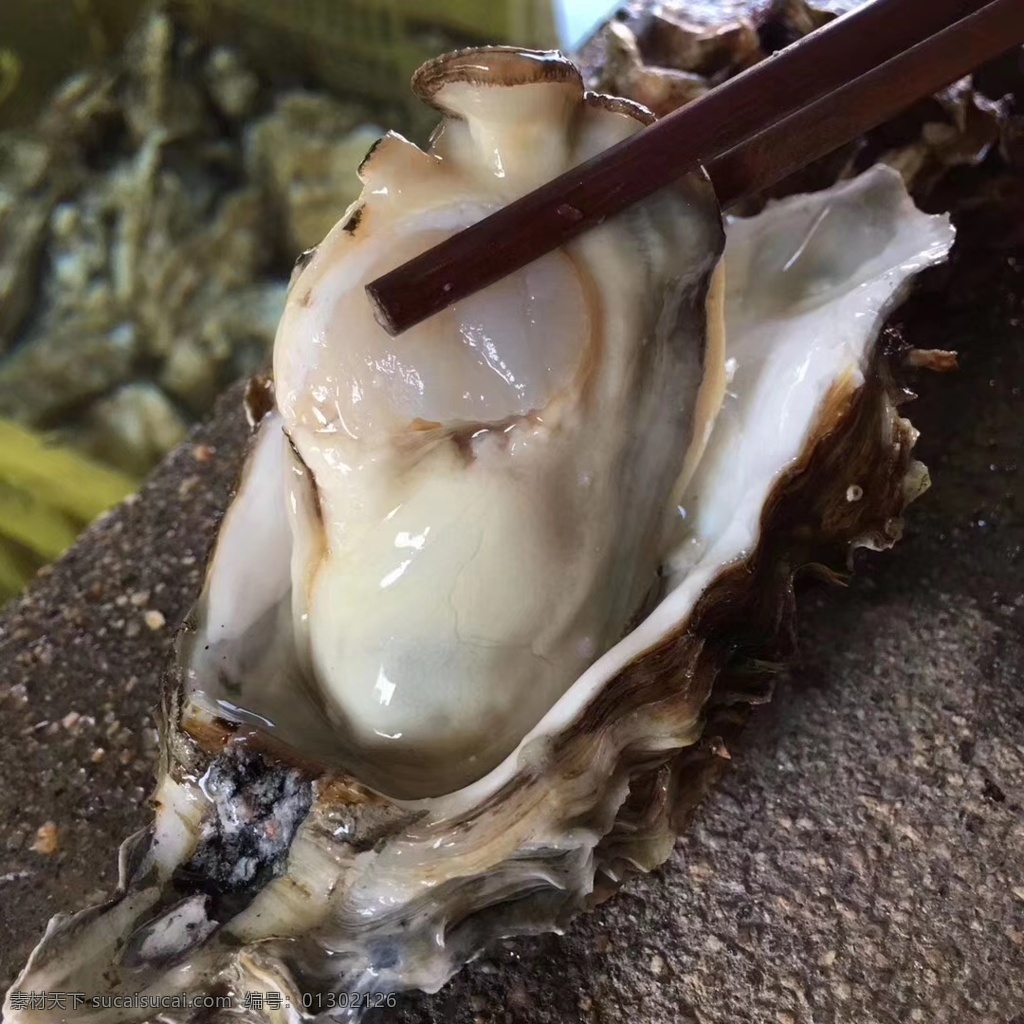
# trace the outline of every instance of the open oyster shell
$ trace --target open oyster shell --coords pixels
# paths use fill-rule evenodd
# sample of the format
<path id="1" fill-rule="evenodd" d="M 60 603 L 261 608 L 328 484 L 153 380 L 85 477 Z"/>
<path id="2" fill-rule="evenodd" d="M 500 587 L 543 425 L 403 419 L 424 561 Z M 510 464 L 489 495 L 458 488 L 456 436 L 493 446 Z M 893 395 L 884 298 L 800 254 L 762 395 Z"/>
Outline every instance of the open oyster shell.
<path id="1" fill-rule="evenodd" d="M 16 991 L 81 992 L 86 998 L 58 1014 L 62 1021 L 296 1021 L 358 1014 L 375 993 L 436 988 L 495 937 L 559 928 L 637 871 L 658 865 L 718 767 L 746 706 L 768 696 L 752 658 L 784 648 L 795 572 L 807 564 L 841 564 L 852 546 L 888 547 L 898 536 L 901 509 L 927 485 L 878 340 L 883 321 L 916 271 L 943 258 L 953 239 L 948 219 L 917 212 L 896 172 L 880 167 L 824 192 L 787 199 L 724 227 L 707 179 L 696 174 L 418 331 L 391 342 L 371 320 L 360 285 L 380 271 L 644 125 L 645 111 L 626 102 L 587 95 L 572 64 L 554 55 L 498 49 L 458 53 L 423 67 L 415 87 L 446 116 L 428 154 L 388 135 L 363 164 L 364 195 L 296 274 L 276 345 L 274 402 L 260 412 L 252 453 L 168 684 L 154 824 L 122 847 L 120 889 L 108 903 L 53 921 L 4 1005 L 5 1020 L 21 1024 L 58 1018 L 13 1000 Z"/>
<path id="2" fill-rule="evenodd" d="M 706 3 L 671 0 L 659 4 L 628 4 L 588 42 L 580 56 L 592 88 L 634 99 L 662 117 L 712 88 L 860 5 L 864 0 L 731 0 L 727 3 Z M 999 154 L 1004 165 L 1018 167 L 1022 87 L 1020 51 L 1009 53 L 931 96 L 923 98 L 893 119 L 805 167 L 770 188 L 764 199 L 824 188 L 839 179 L 849 178 L 877 162 L 896 168 L 918 202 L 929 200 L 937 186 L 957 169 L 977 166 Z M 759 208 L 756 200 L 747 200 L 747 210 Z"/>

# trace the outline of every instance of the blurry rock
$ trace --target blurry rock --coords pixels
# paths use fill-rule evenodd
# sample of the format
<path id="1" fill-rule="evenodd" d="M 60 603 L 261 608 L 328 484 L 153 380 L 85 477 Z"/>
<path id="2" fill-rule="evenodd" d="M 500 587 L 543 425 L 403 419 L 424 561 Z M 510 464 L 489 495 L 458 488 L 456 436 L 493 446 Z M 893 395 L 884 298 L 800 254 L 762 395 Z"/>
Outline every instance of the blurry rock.
<path id="1" fill-rule="evenodd" d="M 730 22 L 717 17 L 709 20 L 707 10 L 684 11 L 675 14 L 657 8 L 639 30 L 643 32 L 638 42 L 648 64 L 710 77 L 726 69 L 743 67 L 760 59 L 763 55 L 757 30 L 750 18 L 742 17 Z"/>
<path id="2" fill-rule="evenodd" d="M 247 68 L 235 52 L 225 47 L 217 47 L 209 56 L 204 67 L 204 76 L 210 96 L 221 114 L 232 120 L 240 120 L 253 113 L 259 92 L 259 81 L 256 75 Z"/>
<path id="3" fill-rule="evenodd" d="M 234 292 L 224 298 L 203 322 L 200 335 L 209 350 L 218 354 L 228 368 L 229 378 L 222 380 L 221 387 L 243 376 L 255 373 L 264 368 L 270 360 L 272 344 L 284 306 L 288 282 L 281 281 Z"/>
<path id="4" fill-rule="evenodd" d="M 115 307 L 117 298 L 110 257 L 118 227 L 117 200 L 102 189 L 87 189 L 78 203 L 65 202 L 56 206 L 50 220 L 48 255 L 50 274 L 44 281 L 43 292 L 45 303 L 44 321 L 57 325 L 65 317 L 87 317 L 90 322 L 107 325 L 119 319 Z"/>
<path id="5" fill-rule="evenodd" d="M 9 145 L 0 147 L 0 253 L 4 254 L 0 262 L 0 354 L 11 344 L 34 300 L 38 260 L 44 242 L 46 225 L 52 201 L 49 194 L 39 195 L 37 190 L 44 179 L 50 158 L 50 148 L 36 139 L 11 136 Z"/>
<path id="6" fill-rule="evenodd" d="M 205 408 L 216 392 L 219 369 L 217 362 L 211 353 L 195 338 L 186 337 L 177 341 L 173 346 L 162 368 L 159 380 L 161 386 L 191 409 Z"/>
<path id="7" fill-rule="evenodd" d="M 252 127 L 248 141 L 248 165 L 254 178 L 266 185 L 282 223 L 283 242 L 290 257 L 319 243 L 349 205 L 358 195 L 361 187 L 356 172 L 367 151 L 383 133 L 377 126 L 359 125 L 365 113 L 359 108 L 320 94 L 293 92 L 280 97 L 271 113 Z"/>
<path id="8" fill-rule="evenodd" d="M 220 390 L 237 379 L 254 374 L 268 364 L 277 323 L 283 310 L 287 284 L 280 282 L 235 291 L 214 304 L 205 316 L 200 316 L 201 325 L 195 334 L 175 341 L 161 372 L 160 385 L 188 408 L 198 412 L 206 409 Z"/>
<path id="9" fill-rule="evenodd" d="M 96 457 L 129 473 L 143 475 L 168 451 L 183 439 L 187 432 L 187 423 L 164 393 L 153 384 L 136 383 L 122 387 L 110 397 L 96 404 L 90 412 L 85 433 L 85 445 Z"/>
<path id="10" fill-rule="evenodd" d="M 909 184 L 913 184 L 919 191 L 929 191 L 949 169 L 959 166 L 973 166 L 979 164 L 1000 141 L 1003 134 L 1002 127 L 1009 119 L 1009 102 L 991 100 L 975 90 L 966 78 L 939 92 L 932 100 L 933 108 L 930 113 L 921 112 L 918 137 L 903 145 L 882 153 L 877 159 L 898 169 Z"/>
<path id="11" fill-rule="evenodd" d="M 210 123 L 200 90 L 191 77 L 175 73 L 174 61 L 175 31 L 169 16 L 158 12 L 149 17 L 129 42 L 127 49 L 126 83 L 123 91 L 125 120 L 136 141 L 142 145 L 157 131 L 165 139 L 173 140 L 210 133 L 216 129 Z"/>
<path id="12" fill-rule="evenodd" d="M 297 252 L 319 242 L 360 190 L 355 168 L 381 132 L 365 127 L 366 109 L 325 96 L 288 89 L 272 104 L 270 91 L 230 46 L 204 47 L 175 24 L 160 8 L 144 18 L 122 53 L 107 65 L 80 73 L 64 83 L 32 129 L 19 136 L 0 134 L 0 412 L 27 425 L 56 430 L 70 440 L 111 454 L 118 465 L 147 470 L 178 436 L 181 417 L 203 416 L 222 386 L 266 366 L 291 265 Z M 119 447 L 111 433 L 122 428 L 130 432 Z"/>
<path id="13" fill-rule="evenodd" d="M 770 53 L 803 37 L 828 23 L 840 14 L 857 6 L 862 0 L 843 0 L 839 3 L 802 0 L 773 0 L 762 28 L 763 46 Z"/>
<path id="14" fill-rule="evenodd" d="M 52 426 L 60 414 L 108 391 L 120 382 L 131 378 L 139 348 L 138 337 L 133 323 L 123 322 L 114 325 L 98 324 L 83 317 L 62 320 L 51 328 L 28 336 L 0 365 L 0 415 L 28 425 Z"/>
<path id="15" fill-rule="evenodd" d="M 234 290 L 247 287 L 267 270 L 272 253 L 267 233 L 270 225 L 264 198 L 255 188 L 234 192 L 208 211 L 189 210 L 186 190 L 181 179 L 162 174 L 151 209 L 139 208 L 145 219 L 136 237 L 124 239 L 123 263 L 134 272 L 133 311 L 144 331 L 147 353 L 156 358 L 168 358 L 178 338 L 198 331 L 217 301 L 228 298 Z"/>
<path id="16" fill-rule="evenodd" d="M 636 37 L 631 29 L 619 21 L 612 21 L 606 27 L 604 34 L 605 58 L 600 75 L 595 84 L 597 91 L 623 96 L 642 104 L 659 117 L 687 104 L 707 92 L 710 83 L 699 75 L 689 71 L 645 64 Z"/>
<path id="17" fill-rule="evenodd" d="M 114 163 L 108 173 L 94 177 L 71 198 L 57 204 L 38 235 L 47 240 L 39 316 L 0 368 L 0 410 L 31 425 L 52 425 L 59 414 L 131 381 L 138 373 L 139 357 L 166 359 L 179 338 L 200 336 L 207 321 L 218 319 L 217 304 L 236 290 L 246 291 L 268 268 L 271 245 L 264 236 L 267 220 L 265 199 L 256 189 L 241 189 L 225 196 L 215 177 L 208 173 L 201 158 L 178 155 L 173 170 L 165 165 L 168 150 L 162 138 L 155 138 L 137 152 Z M 219 387 L 230 381 L 231 352 L 220 352 L 215 359 L 225 372 L 191 367 L 188 388 L 202 397 L 188 403 L 193 412 L 204 412 Z M 172 373 L 181 376 L 187 364 L 187 350 Z M 21 275 L 27 296 L 34 298 L 33 282 Z M 0 261 L 10 277 L 18 268 L 6 259 Z M 274 332 L 272 328 L 262 336 L 267 352 Z M 229 304 L 228 317 L 235 317 L 237 304 Z"/>
<path id="18" fill-rule="evenodd" d="M 20 133 L 12 133 L 6 137 L 8 143 L 0 151 L 0 179 L 6 192 L 29 193 L 44 181 L 51 157 L 50 147 L 40 140 Z"/>
<path id="19" fill-rule="evenodd" d="M 124 128 L 123 108 L 116 95 L 116 76 L 100 71 L 86 71 L 72 77 L 63 84 L 39 119 L 37 135 L 63 158 L 61 163 L 51 162 L 48 170 L 51 174 L 72 171 L 74 179 L 80 179 L 86 169 L 76 165 L 80 160 L 98 153 L 108 141 L 110 132 Z"/>
<path id="20" fill-rule="evenodd" d="M 0 247 L 8 256 L 0 266 L 0 353 L 9 347 L 34 299 L 33 281 L 43 241 L 48 211 L 42 206 L 20 207 L 7 196 L 0 194 Z"/>

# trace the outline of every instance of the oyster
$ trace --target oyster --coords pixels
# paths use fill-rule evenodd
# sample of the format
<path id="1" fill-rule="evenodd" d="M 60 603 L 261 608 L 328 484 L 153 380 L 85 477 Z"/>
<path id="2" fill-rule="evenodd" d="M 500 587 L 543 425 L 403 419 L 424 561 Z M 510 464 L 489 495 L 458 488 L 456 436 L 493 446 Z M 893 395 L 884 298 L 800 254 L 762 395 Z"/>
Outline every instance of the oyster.
<path id="1" fill-rule="evenodd" d="M 4 1004 L 5 1019 L 22 1024 L 53 1019 L 14 996 L 27 990 L 85 993 L 60 1020 L 100 1022 L 212 1020 L 293 1021 L 358 1014 L 375 993 L 437 988 L 494 937 L 556 928 L 615 889 L 629 873 L 658 865 L 719 765 L 744 707 L 768 694 L 750 658 L 778 648 L 792 607 L 792 574 L 804 564 L 837 564 L 855 544 L 883 548 L 898 538 L 900 511 L 927 485 L 878 342 L 883 321 L 917 270 L 943 259 L 953 239 L 948 219 L 917 212 L 896 172 L 879 167 L 832 189 L 775 203 L 755 218 L 724 222 L 706 177 L 696 174 L 395 341 L 371 319 L 363 282 L 641 127 L 650 116 L 630 102 L 586 94 L 575 66 L 556 55 L 495 48 L 455 53 L 423 66 L 413 85 L 445 118 L 427 153 L 389 134 L 363 164 L 364 192 L 320 247 L 299 262 L 275 345 L 274 388 L 255 387 L 253 449 L 168 683 L 155 823 L 122 847 L 120 889 L 106 904 L 54 920 Z"/>

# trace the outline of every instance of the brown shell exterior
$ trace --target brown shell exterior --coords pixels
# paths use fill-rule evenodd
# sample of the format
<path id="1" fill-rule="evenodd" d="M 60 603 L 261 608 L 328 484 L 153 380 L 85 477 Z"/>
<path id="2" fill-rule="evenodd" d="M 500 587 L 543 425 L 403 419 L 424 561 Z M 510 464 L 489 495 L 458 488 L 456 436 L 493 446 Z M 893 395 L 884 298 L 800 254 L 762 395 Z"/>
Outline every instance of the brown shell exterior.
<path id="1" fill-rule="evenodd" d="M 583 46 L 579 58 L 588 87 L 632 98 L 663 116 L 861 4 L 864 0 L 734 0 L 727 4 L 691 0 L 685 3 L 631 5 Z M 995 154 L 1006 166 L 1019 169 L 1024 161 L 1021 124 L 1024 107 L 1024 78 L 1019 47 L 1003 55 L 964 79 L 916 103 L 895 118 L 797 172 L 771 188 L 767 196 L 776 197 L 825 188 L 880 161 L 898 168 L 919 204 L 934 193 L 955 168 L 979 165 Z M 763 202 L 745 203 L 744 212 L 756 212 Z"/>
<path id="2" fill-rule="evenodd" d="M 422 101 L 445 112 L 445 107 L 436 101 L 435 96 L 445 86 L 462 82 L 480 86 L 512 87 L 521 85 L 545 83 L 570 83 L 583 92 L 583 79 L 577 66 L 558 51 L 548 51 L 540 58 L 525 64 L 521 58 L 524 51 L 520 48 L 511 46 L 489 46 L 464 49 L 438 57 L 423 64 L 412 76 L 412 91 Z"/>
<path id="3" fill-rule="evenodd" d="M 874 370 L 861 388 L 838 384 L 828 397 L 820 415 L 818 429 L 799 460 L 778 483 L 762 513 L 761 542 L 751 556 L 727 569 L 704 593 L 686 626 L 628 669 L 608 691 L 608 706 L 629 694 L 680 691 L 684 703 L 701 706 L 704 722 L 701 741 L 658 766 L 639 770 L 631 779 L 630 794 L 611 830 L 598 848 L 609 883 L 632 870 L 651 870 L 667 856 L 673 837 L 685 828 L 699 803 L 728 764 L 728 754 L 753 705 L 770 700 L 772 675 L 758 666 L 784 661 L 793 652 L 796 606 L 794 583 L 798 575 L 812 572 L 836 581 L 846 571 L 853 550 L 858 546 L 889 547 L 900 537 L 903 507 L 921 491 L 913 484 L 922 468 L 911 456 L 917 432 L 897 411 L 897 399 L 903 395 L 892 377 L 889 354 L 879 352 Z M 862 498 L 851 502 L 846 493 L 850 482 L 861 486 Z"/>

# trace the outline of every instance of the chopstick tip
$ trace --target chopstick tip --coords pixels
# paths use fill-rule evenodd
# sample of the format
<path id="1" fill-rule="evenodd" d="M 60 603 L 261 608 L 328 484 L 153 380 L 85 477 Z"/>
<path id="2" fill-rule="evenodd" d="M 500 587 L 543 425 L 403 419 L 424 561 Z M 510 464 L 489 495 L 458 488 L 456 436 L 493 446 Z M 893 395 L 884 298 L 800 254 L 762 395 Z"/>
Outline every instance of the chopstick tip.
<path id="1" fill-rule="evenodd" d="M 389 310 L 386 298 L 381 295 L 379 287 L 380 280 L 369 283 L 365 287 L 365 292 L 369 301 L 374 318 L 390 337 L 396 337 L 405 329 L 399 326 Z"/>

